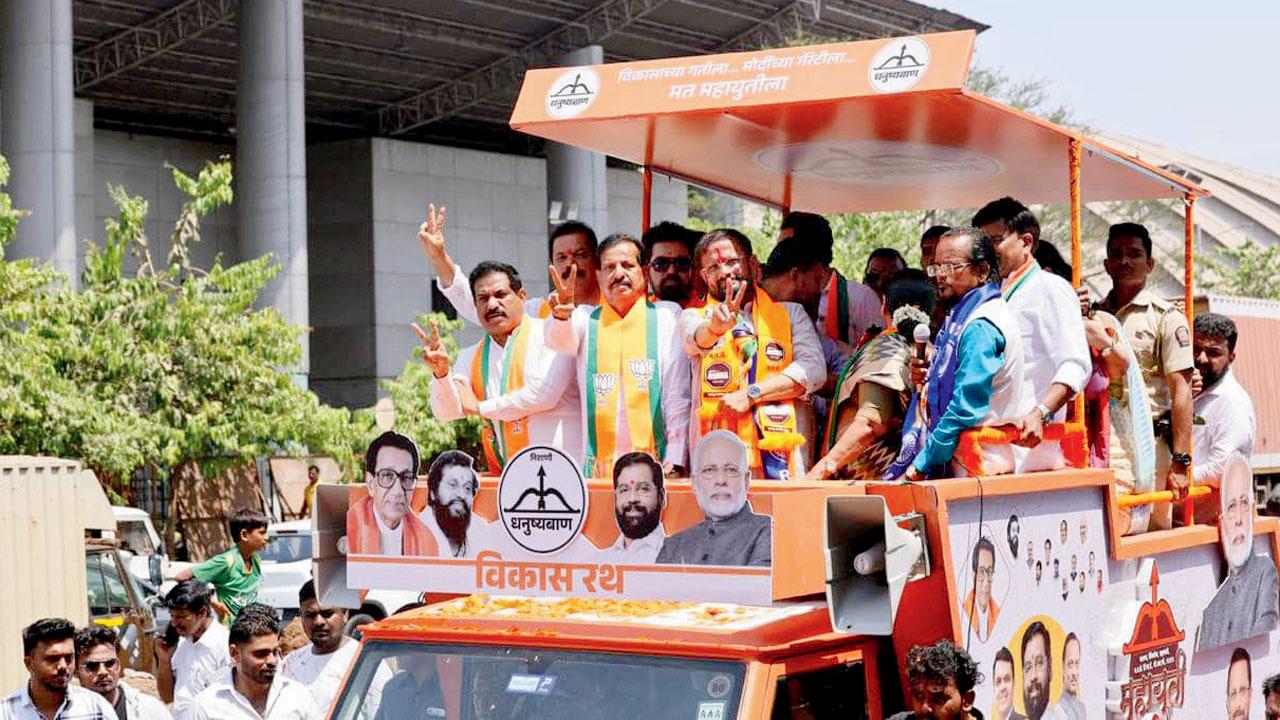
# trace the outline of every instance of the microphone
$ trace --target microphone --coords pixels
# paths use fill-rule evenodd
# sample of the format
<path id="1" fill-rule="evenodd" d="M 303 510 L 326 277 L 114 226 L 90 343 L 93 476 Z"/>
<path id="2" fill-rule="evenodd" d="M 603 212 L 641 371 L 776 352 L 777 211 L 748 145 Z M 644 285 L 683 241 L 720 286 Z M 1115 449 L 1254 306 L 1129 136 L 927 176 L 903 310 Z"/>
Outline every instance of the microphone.
<path id="1" fill-rule="evenodd" d="M 930 329 L 927 324 L 922 323 L 916 325 L 913 331 L 913 336 L 915 347 L 915 355 L 918 360 L 924 361 L 926 358 L 926 346 L 930 338 Z"/>

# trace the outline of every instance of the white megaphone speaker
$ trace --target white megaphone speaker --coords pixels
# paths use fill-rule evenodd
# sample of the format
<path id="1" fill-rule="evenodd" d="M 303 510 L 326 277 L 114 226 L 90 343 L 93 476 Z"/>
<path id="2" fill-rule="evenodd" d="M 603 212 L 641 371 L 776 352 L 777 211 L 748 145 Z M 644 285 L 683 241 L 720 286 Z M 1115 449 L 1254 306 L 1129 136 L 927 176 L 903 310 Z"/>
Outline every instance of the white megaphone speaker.
<path id="1" fill-rule="evenodd" d="M 349 486 L 322 484 L 316 488 L 315 503 L 312 518 L 313 577 L 315 581 L 318 602 L 324 607 L 358 608 L 361 604 L 360 590 L 348 588 L 346 578 L 346 516 L 349 504 Z"/>
<path id="2" fill-rule="evenodd" d="M 930 571 L 925 539 L 923 515 L 914 513 L 895 518 L 891 516 L 884 498 L 880 496 L 831 496 L 827 500 L 824 534 L 826 562 L 826 591 L 828 608 L 834 630 L 840 633 L 891 636 L 900 599 L 906 583 L 926 577 Z M 906 523 L 911 527 L 904 529 L 898 523 Z"/>

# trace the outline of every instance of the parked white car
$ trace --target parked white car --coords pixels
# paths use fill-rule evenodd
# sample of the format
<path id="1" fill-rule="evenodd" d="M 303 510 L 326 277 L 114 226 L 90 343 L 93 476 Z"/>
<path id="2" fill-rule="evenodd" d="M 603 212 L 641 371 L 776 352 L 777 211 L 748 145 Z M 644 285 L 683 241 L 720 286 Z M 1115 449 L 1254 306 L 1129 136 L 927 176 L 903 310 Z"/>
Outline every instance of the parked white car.
<path id="1" fill-rule="evenodd" d="M 268 528 L 269 544 L 260 554 L 262 578 L 257 601 L 277 609 L 286 623 L 299 614 L 298 594 L 302 586 L 312 575 L 312 551 L 311 520 L 304 519 L 271 524 Z M 421 599 L 421 592 L 376 590 L 368 593 L 361 607 L 350 612 L 347 628 L 349 633 L 365 623 L 384 618 Z"/>

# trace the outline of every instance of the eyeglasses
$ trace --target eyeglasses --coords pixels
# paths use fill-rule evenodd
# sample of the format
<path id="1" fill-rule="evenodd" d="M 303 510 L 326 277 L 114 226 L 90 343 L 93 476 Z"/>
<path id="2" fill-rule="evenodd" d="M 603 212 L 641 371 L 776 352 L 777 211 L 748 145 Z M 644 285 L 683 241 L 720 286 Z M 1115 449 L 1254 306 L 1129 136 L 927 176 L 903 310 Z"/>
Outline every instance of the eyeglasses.
<path id="1" fill-rule="evenodd" d="M 1038 655 L 1024 661 L 1024 672 L 1028 674 L 1044 669 L 1047 665 L 1047 659 L 1042 655 Z"/>
<path id="2" fill-rule="evenodd" d="M 984 579 L 989 580 L 993 578 L 994 574 L 994 567 L 985 567 L 979 566 L 976 571 L 976 576 L 980 579 Z"/>
<path id="3" fill-rule="evenodd" d="M 931 264 L 925 268 L 927 276 L 931 278 L 943 275 L 949 275 L 964 267 L 972 265 L 972 262 L 962 262 L 960 263 L 953 263 Z"/>
<path id="4" fill-rule="evenodd" d="M 378 486 L 384 489 L 389 489 L 396 485 L 398 481 L 403 490 L 407 492 L 413 490 L 416 484 L 417 478 L 415 473 L 411 471 L 407 471 L 399 473 L 389 469 L 382 469 L 375 472 L 375 478 Z"/>
<path id="5" fill-rule="evenodd" d="M 725 272 L 730 272 L 741 269 L 742 265 L 742 258 L 733 258 L 725 259 L 715 262 L 711 262 L 702 266 L 702 271 L 710 271 L 719 269 Z"/>
<path id="6" fill-rule="evenodd" d="M 86 661 L 82 663 L 82 667 L 87 671 L 91 673 L 97 672 L 101 668 L 112 670 L 116 668 L 119 664 L 119 659 L 112 658 L 104 661 Z"/>
<path id="7" fill-rule="evenodd" d="M 667 258 L 655 258 L 650 262 L 650 266 L 654 271 L 662 273 L 674 268 L 677 272 L 688 272 L 691 268 L 691 260 L 687 258 Z"/>

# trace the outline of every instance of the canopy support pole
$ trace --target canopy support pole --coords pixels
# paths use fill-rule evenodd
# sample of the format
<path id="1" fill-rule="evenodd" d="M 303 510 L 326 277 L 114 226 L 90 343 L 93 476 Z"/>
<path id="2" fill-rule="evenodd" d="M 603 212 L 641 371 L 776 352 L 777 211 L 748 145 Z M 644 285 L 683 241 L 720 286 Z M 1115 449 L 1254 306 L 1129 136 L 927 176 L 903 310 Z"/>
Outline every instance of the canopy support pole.
<path id="1" fill-rule="evenodd" d="M 1189 326 L 1193 328 L 1195 318 L 1193 274 L 1195 251 L 1195 223 L 1194 204 L 1196 197 L 1193 193 L 1187 193 L 1184 197 L 1184 289 L 1185 313 Z M 1188 526 L 1194 524 L 1194 500 L 1190 492 L 1182 504 L 1182 524 Z M 1192 457 L 1192 465 L 1188 469 L 1189 489 L 1194 487 L 1193 467 L 1196 459 Z"/>
<path id="2" fill-rule="evenodd" d="M 783 200 L 781 210 L 782 216 L 784 220 L 791 212 L 792 206 L 792 176 L 789 171 L 784 177 L 784 185 Z"/>
<path id="3" fill-rule="evenodd" d="M 1079 288 L 1082 281 L 1082 228 L 1081 171 L 1083 152 L 1083 144 L 1078 136 L 1069 140 L 1069 183 L 1071 262 L 1071 280 L 1073 287 Z M 1067 423 L 1073 426 L 1081 435 L 1081 441 L 1085 449 L 1081 467 L 1088 467 L 1087 433 L 1084 426 L 1085 420 L 1085 403 L 1084 392 L 1079 392 L 1073 399 Z"/>
<path id="4" fill-rule="evenodd" d="M 642 169 L 642 197 L 641 214 L 642 212 L 641 224 L 642 234 L 647 231 L 651 227 L 652 211 L 652 191 L 653 177 L 652 172 L 649 166 L 645 165 Z"/>

